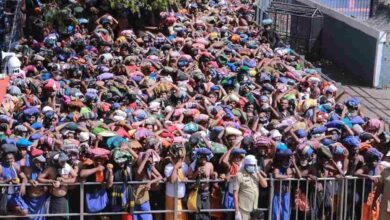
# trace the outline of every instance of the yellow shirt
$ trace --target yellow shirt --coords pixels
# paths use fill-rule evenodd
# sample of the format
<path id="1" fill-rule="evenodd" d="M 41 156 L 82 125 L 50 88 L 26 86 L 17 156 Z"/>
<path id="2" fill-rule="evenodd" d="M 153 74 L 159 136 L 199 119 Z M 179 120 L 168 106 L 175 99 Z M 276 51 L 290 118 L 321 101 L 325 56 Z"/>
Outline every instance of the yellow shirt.
<path id="1" fill-rule="evenodd" d="M 236 176 L 233 181 L 233 189 L 238 191 L 239 208 L 247 212 L 251 212 L 255 209 L 258 208 L 259 188 L 259 181 L 256 173 L 254 174 L 250 174 L 245 171 L 240 171 Z"/>

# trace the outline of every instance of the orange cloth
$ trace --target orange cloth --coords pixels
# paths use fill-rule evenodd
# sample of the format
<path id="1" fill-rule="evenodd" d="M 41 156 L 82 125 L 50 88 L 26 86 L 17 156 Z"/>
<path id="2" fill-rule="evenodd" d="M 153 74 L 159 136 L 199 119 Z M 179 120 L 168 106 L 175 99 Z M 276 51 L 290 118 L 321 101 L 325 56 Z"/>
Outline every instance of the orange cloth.
<path id="1" fill-rule="evenodd" d="M 166 195 L 165 198 L 166 210 L 174 210 L 174 198 Z M 187 220 L 187 214 L 183 212 L 178 212 L 177 215 L 177 219 L 180 220 Z M 177 204 L 177 210 L 183 210 L 182 199 L 178 199 Z M 166 213 L 165 215 L 165 219 L 169 220 L 174 219 L 174 214 L 172 213 Z"/>
<path id="2" fill-rule="evenodd" d="M 229 172 L 231 176 L 235 176 L 238 172 L 240 168 L 240 166 L 238 164 L 232 163 L 230 167 L 230 168 Z"/>
<path id="3" fill-rule="evenodd" d="M 362 220 L 378 220 L 379 216 L 379 209 L 380 205 L 379 201 L 376 201 L 376 202 L 374 205 L 373 202 L 375 191 L 369 193 L 367 201 L 363 206 L 363 213 Z M 376 207 L 374 208 L 376 209 L 372 209 L 372 206 Z"/>

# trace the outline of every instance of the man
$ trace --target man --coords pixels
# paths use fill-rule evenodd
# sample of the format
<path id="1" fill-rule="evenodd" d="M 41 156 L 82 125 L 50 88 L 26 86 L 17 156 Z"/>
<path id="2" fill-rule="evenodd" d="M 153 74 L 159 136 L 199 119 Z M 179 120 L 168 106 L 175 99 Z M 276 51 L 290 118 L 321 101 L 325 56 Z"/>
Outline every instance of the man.
<path id="1" fill-rule="evenodd" d="M 149 190 L 159 181 L 163 179 L 161 175 L 158 171 L 155 166 L 160 160 L 160 158 L 156 151 L 149 149 L 139 158 L 138 163 L 138 167 L 136 171 L 135 177 L 136 181 L 149 181 L 149 183 L 144 185 L 140 184 L 140 185 L 135 186 L 135 211 L 150 211 L 151 207 L 149 199 Z M 138 215 L 134 215 L 135 220 L 153 220 L 152 214 L 140 214 Z"/>
<path id="2" fill-rule="evenodd" d="M 13 153 L 5 153 L 4 161 L 0 167 L 0 184 L 18 184 L 22 183 L 20 187 L 12 187 L 14 186 L 7 187 L 8 201 L 8 207 L 10 207 L 12 212 L 18 215 L 22 215 L 24 216 L 28 214 L 28 207 L 20 195 L 25 195 L 27 179 L 25 175 L 21 170 L 19 165 L 15 163 L 15 157 Z"/>
<path id="3" fill-rule="evenodd" d="M 178 197 L 177 204 L 177 210 L 179 211 L 183 209 L 182 200 L 186 194 L 186 190 L 185 183 L 181 182 L 187 180 L 188 169 L 188 165 L 184 161 L 185 155 L 186 157 L 186 152 L 185 147 L 181 144 L 177 143 L 173 143 L 171 147 L 169 152 L 171 156 L 171 162 L 165 166 L 164 172 L 165 176 L 168 180 L 166 184 L 166 196 L 165 198 L 166 210 L 174 210 L 174 183 L 178 181 L 177 196 Z M 186 213 L 178 212 L 177 217 L 178 220 L 187 220 L 187 216 Z M 165 217 L 168 219 L 174 219 L 173 213 L 167 213 Z"/>
<path id="4" fill-rule="evenodd" d="M 281 46 L 280 44 L 281 44 L 279 35 L 272 29 L 272 25 L 273 23 L 272 19 L 266 19 L 262 21 L 262 24 L 264 28 L 264 32 L 262 33 L 262 37 L 266 39 L 267 39 L 270 44 L 271 48 L 274 49 Z"/>
<path id="5" fill-rule="evenodd" d="M 308 179 L 310 180 L 309 184 L 309 188 L 310 208 L 311 219 L 330 219 L 331 212 L 332 206 L 331 200 L 334 195 L 334 191 L 335 183 L 331 181 L 315 181 L 319 178 L 327 178 L 334 177 L 339 178 L 343 177 L 343 171 L 338 167 L 336 163 L 333 159 L 333 155 L 327 147 L 320 145 L 316 150 L 316 163 L 313 163 L 309 168 Z"/>
<path id="6" fill-rule="evenodd" d="M 191 164 L 189 170 L 189 178 L 192 179 L 208 180 L 211 178 L 215 177 L 213 164 L 208 161 L 213 157 L 211 150 L 207 148 L 200 148 L 196 150 L 196 158 Z M 199 209 L 210 209 L 211 205 L 210 204 L 211 197 L 210 196 L 210 188 L 209 183 L 201 183 L 198 190 L 197 201 L 197 205 Z M 207 220 L 211 219 L 210 213 L 196 213 L 195 219 L 203 220 Z"/>
<path id="7" fill-rule="evenodd" d="M 51 193 L 49 209 L 49 214 L 68 213 L 68 200 L 67 196 L 68 188 L 67 184 L 75 182 L 77 175 L 72 168 L 67 162 L 70 158 L 64 153 L 62 152 L 53 156 L 53 165 L 45 169 L 38 177 L 38 182 L 43 183 L 50 183 L 54 185 L 49 190 Z M 64 216 L 62 217 L 56 216 L 58 217 L 47 218 L 50 219 L 68 219 Z"/>
<path id="8" fill-rule="evenodd" d="M 39 175 L 43 172 L 46 160 L 43 155 L 43 151 L 35 149 L 31 152 L 33 157 L 32 162 L 32 166 L 28 167 L 25 167 L 23 171 L 28 179 L 28 182 L 32 185 L 27 188 L 27 192 L 24 198 L 29 208 L 29 214 L 46 214 L 46 208 L 45 203 L 47 199 L 47 186 L 38 186 L 38 182 L 37 179 Z M 45 219 L 45 217 L 35 217 L 34 220 L 41 220 Z"/>
<path id="9" fill-rule="evenodd" d="M 259 185 L 264 188 L 268 186 L 265 178 L 260 174 L 260 170 L 257 169 L 257 161 L 254 155 L 249 155 L 244 158 L 243 170 L 239 171 L 234 180 L 234 188 L 233 186 L 234 194 L 235 216 L 235 220 L 250 220 L 250 214 L 258 205 L 259 189 Z"/>

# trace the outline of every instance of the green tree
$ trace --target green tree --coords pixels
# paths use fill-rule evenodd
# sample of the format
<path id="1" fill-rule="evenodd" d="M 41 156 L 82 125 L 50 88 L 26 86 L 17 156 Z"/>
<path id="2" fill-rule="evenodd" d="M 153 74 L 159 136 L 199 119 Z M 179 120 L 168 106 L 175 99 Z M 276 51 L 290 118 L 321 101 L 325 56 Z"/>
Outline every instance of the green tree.
<path id="1" fill-rule="evenodd" d="M 122 7 L 130 9 L 133 13 L 140 13 L 141 10 L 154 11 L 168 10 L 172 7 L 177 7 L 178 5 L 176 1 L 177 0 L 108 0 L 110 3 L 111 8 L 113 8 L 113 9 Z"/>

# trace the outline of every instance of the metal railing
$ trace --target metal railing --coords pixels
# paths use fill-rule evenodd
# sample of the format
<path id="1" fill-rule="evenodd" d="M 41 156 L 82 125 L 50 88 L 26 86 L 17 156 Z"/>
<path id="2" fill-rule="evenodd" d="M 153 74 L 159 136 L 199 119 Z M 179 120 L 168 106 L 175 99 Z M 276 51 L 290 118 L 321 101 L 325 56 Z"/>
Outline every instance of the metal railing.
<path id="1" fill-rule="evenodd" d="M 0 42 L 0 49 L 7 51 L 12 51 L 18 41 L 19 41 L 23 34 L 23 26 L 22 22 L 23 20 L 23 14 L 21 9 L 22 5 L 22 0 L 15 0 L 17 1 L 12 1 L 16 3 L 16 5 L 13 14 L 11 31 L 9 32 L 5 32 L 4 35 L 4 42 Z M 11 0 L 6 0 L 3 2 L 9 1 Z"/>
<path id="2" fill-rule="evenodd" d="M 343 14 L 347 16 L 355 18 L 359 20 L 365 20 L 369 19 L 372 15 L 372 11 L 375 4 L 373 0 L 313 0 L 311 1 L 316 2 L 326 6 Z"/>
<path id="3" fill-rule="evenodd" d="M 268 193 L 268 203 L 266 208 L 258 208 L 259 211 L 263 211 L 265 219 L 277 219 L 276 216 L 287 216 L 291 219 L 299 220 L 330 219 L 344 220 L 345 219 L 363 219 L 363 216 L 367 216 L 367 210 L 371 210 L 367 201 L 371 195 L 370 192 L 374 192 L 375 184 L 369 179 L 348 176 L 343 178 L 317 178 L 312 180 L 302 179 L 281 179 L 268 178 L 268 187 L 266 191 L 261 193 Z M 81 182 L 67 185 L 75 185 L 80 187 L 80 213 L 36 214 L 27 215 L 30 217 L 78 216 L 82 220 L 88 216 L 108 216 L 130 214 L 126 212 L 108 212 L 88 213 L 85 209 L 85 186 L 98 185 L 102 183 L 90 182 Z M 185 209 L 179 210 L 177 205 L 178 203 L 178 181 L 174 185 L 174 210 L 165 210 L 135 211 L 131 214 L 158 214 L 173 213 L 175 220 L 178 213 L 196 213 L 196 211 Z M 210 213 L 217 212 L 221 213 L 234 212 L 234 209 L 202 209 L 197 212 Z M 143 181 L 132 181 L 127 184 L 134 185 L 146 184 L 149 182 Z M 9 215 L 4 216 L 0 216 L 0 219 L 11 218 L 23 218 L 23 216 Z M 200 182 L 217 183 L 224 183 L 224 180 L 211 180 Z M 0 187 L 9 186 L 17 186 L 14 184 L 1 184 Z M 302 202 L 297 206 L 297 198 Z M 121 182 L 114 182 L 114 184 L 124 184 Z M 184 181 L 191 184 L 195 181 Z M 52 184 L 38 184 L 47 186 Z"/>

